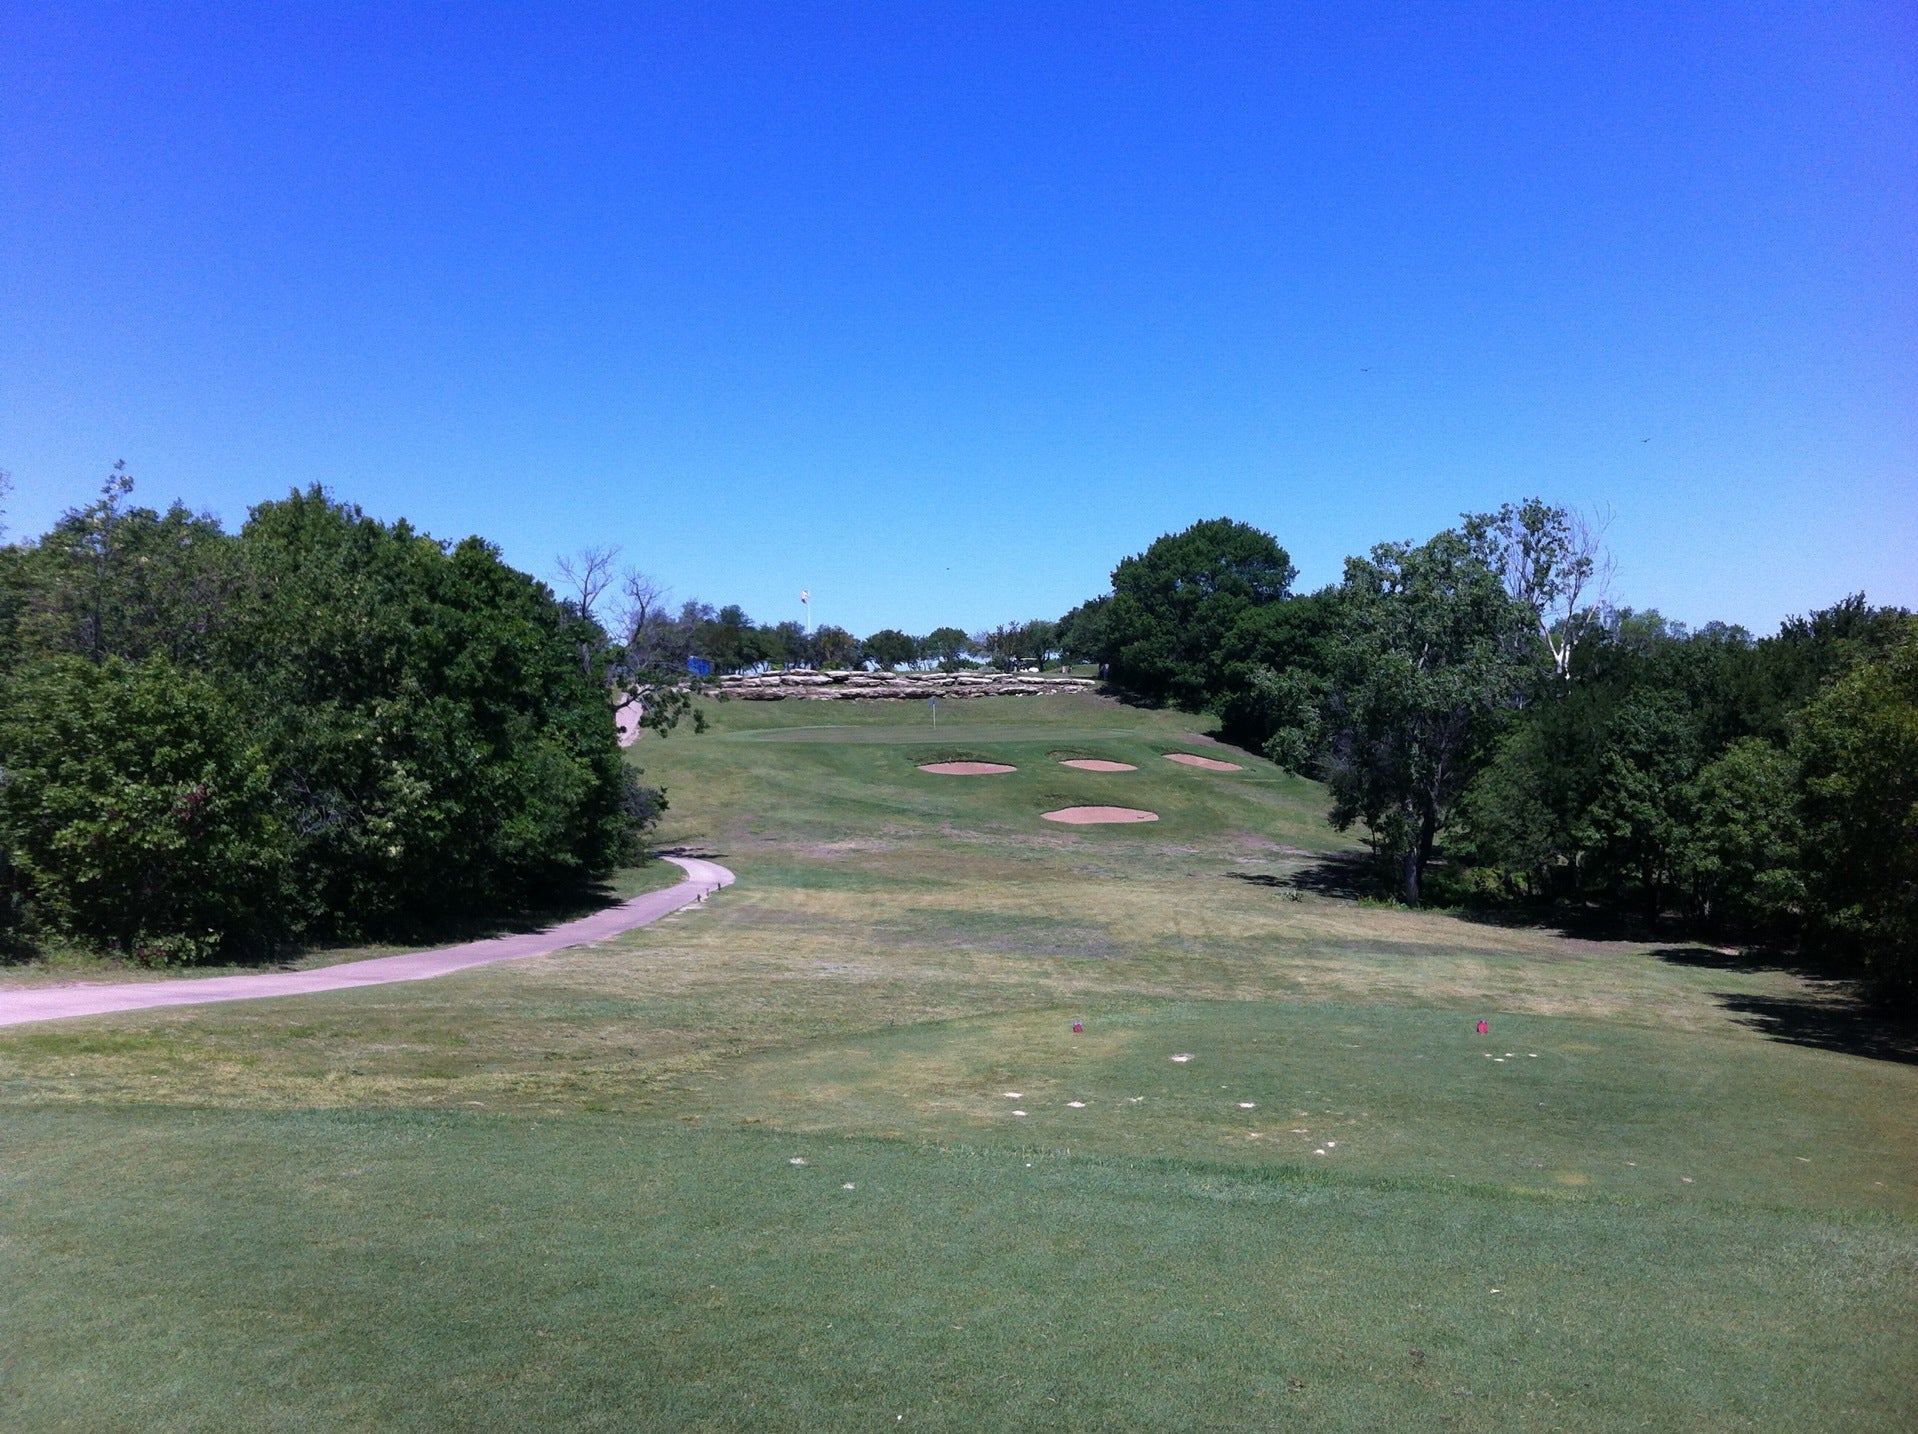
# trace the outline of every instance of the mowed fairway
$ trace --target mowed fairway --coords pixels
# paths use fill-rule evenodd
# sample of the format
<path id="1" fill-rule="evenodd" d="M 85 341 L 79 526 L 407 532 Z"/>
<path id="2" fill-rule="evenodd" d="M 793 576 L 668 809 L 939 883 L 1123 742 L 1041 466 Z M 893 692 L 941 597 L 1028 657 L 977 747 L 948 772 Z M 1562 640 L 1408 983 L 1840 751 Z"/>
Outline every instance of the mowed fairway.
<path id="1" fill-rule="evenodd" d="M 1075 697 L 943 704 L 936 733 L 923 704 L 712 704 L 713 730 L 633 749 L 673 802 L 663 840 L 725 861 L 740 881 L 707 904 L 603 946 L 407 985 L 0 1030 L 0 1426 L 9 1430 L 950 1429 L 1909 1430 L 1918 1420 L 1918 1066 L 1768 1039 L 1740 1011 L 1813 1009 L 1818 991 L 1710 956 L 1371 906 L 1341 894 L 1324 859 L 1354 848 L 1324 825 L 1318 789 L 1200 738 L 1201 721 Z M 1155 811 L 1152 824 L 1062 828 L 1039 813 L 1093 804 Z M 932 761 L 995 761 L 1016 771 L 963 778 L 918 771 Z M 1231 759 L 1234 773 L 1167 762 L 1167 750 Z M 1063 768 L 1065 758 L 1127 762 L 1132 773 Z"/>

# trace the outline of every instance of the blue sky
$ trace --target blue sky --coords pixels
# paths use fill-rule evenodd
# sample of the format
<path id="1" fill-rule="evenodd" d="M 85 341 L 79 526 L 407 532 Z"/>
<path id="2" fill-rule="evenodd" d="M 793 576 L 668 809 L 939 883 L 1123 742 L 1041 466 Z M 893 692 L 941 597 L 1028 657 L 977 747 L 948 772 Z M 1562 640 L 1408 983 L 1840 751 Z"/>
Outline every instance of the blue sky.
<path id="1" fill-rule="evenodd" d="M 250 503 L 311 483 L 450 539 L 477 531 L 536 573 L 582 543 L 612 542 L 676 590 L 781 620 L 811 588 L 816 618 L 864 631 L 1052 615 L 1100 589 L 1116 559 L 1195 519 L 1229 514 L 1275 532 L 1315 587 L 1375 540 L 1424 537 L 1469 510 L 1532 494 L 1612 511 L 1619 601 L 1760 628 L 1853 591 L 1918 607 L 1918 13 L 1908 5 L 1672 6 L 881 5 L 0 7 L 0 465 L 14 473 L 11 531 L 37 533 L 124 457 L 149 503 L 178 498 L 237 523 Z"/>

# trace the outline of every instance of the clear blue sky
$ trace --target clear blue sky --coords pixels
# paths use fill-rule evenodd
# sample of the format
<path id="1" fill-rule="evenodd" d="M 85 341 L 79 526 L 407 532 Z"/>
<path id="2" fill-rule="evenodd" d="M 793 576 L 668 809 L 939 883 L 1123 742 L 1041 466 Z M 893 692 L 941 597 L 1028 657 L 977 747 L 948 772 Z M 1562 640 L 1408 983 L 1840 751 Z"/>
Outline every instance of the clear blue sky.
<path id="1" fill-rule="evenodd" d="M 1195 519 L 1229 514 L 1277 533 L 1314 587 L 1375 540 L 1424 537 L 1468 510 L 1531 494 L 1613 509 L 1620 601 L 1760 628 L 1853 590 L 1918 607 L 1918 11 L 1910 5 L 1153 6 L 1108 4 L 517 6 L 0 6 L 0 465 L 14 473 L 13 532 L 38 533 L 124 457 L 150 503 L 179 497 L 237 524 L 249 503 L 311 483 L 447 538 L 478 532 L 543 576 L 559 551 L 610 540 L 676 590 L 785 619 L 810 587 L 817 617 L 863 631 L 1054 614 L 1102 588 L 1114 560 Z"/>

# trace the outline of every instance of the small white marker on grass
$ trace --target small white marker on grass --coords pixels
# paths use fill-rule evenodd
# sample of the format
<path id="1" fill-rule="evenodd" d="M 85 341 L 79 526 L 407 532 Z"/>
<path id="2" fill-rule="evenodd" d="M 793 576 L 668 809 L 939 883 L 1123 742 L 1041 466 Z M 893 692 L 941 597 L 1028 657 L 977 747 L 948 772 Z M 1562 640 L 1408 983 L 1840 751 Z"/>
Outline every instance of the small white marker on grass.
<path id="1" fill-rule="evenodd" d="M 1069 1108 L 1078 1109 L 1082 1109 L 1086 1107 L 1086 1103 L 1082 1101 L 1075 1101 L 1066 1102 Z"/>
<path id="2" fill-rule="evenodd" d="M 1022 1093 L 1018 1092 L 1008 1091 L 1004 1093 L 1004 1097 L 1010 1099 L 1022 1099 Z"/>
<path id="3" fill-rule="evenodd" d="M 796 1166 L 805 1166 L 809 1163 L 804 1157 L 794 1157 L 789 1160 L 789 1164 Z"/>
<path id="4" fill-rule="evenodd" d="M 1238 1108 L 1248 1110 L 1256 1108 L 1256 1102 L 1238 1102 Z"/>
<path id="5" fill-rule="evenodd" d="M 1028 1113 L 1022 1109 L 1014 1109 L 1011 1113 L 1014 1117 L 1024 1118 Z"/>
<path id="6" fill-rule="evenodd" d="M 1172 1055 L 1168 1058 L 1175 1063 L 1185 1063 L 1191 1061 L 1194 1057 L 1189 1053 L 1177 1053 Z"/>
<path id="7" fill-rule="evenodd" d="M 851 1191 L 856 1188 L 854 1183 L 849 1182 L 842 1185 L 843 1190 Z"/>

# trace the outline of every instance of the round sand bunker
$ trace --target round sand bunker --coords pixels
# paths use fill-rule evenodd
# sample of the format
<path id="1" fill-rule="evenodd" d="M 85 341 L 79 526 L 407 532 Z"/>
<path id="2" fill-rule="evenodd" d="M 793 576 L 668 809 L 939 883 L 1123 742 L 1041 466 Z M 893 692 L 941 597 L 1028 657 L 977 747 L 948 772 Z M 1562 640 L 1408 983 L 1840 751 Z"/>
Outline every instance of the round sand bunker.
<path id="1" fill-rule="evenodd" d="M 1060 764 L 1075 769 L 1097 772 L 1128 772 L 1137 770 L 1136 766 L 1126 763 L 1101 759 L 1062 759 Z"/>
<path id="2" fill-rule="evenodd" d="M 1188 753 L 1179 752 L 1164 754 L 1167 760 L 1186 765 L 1214 771 L 1233 771 L 1242 770 L 1241 765 Z"/>
<path id="3" fill-rule="evenodd" d="M 990 762 L 968 761 L 952 761 L 919 765 L 918 770 L 939 775 L 974 776 L 1002 774 L 1016 771 L 1014 766 Z"/>
<path id="4" fill-rule="evenodd" d="M 1125 824 L 1158 821 L 1157 813 L 1144 810 L 1113 806 L 1076 806 L 1042 813 L 1042 818 L 1056 823 L 1077 825 L 1088 824 Z"/>

